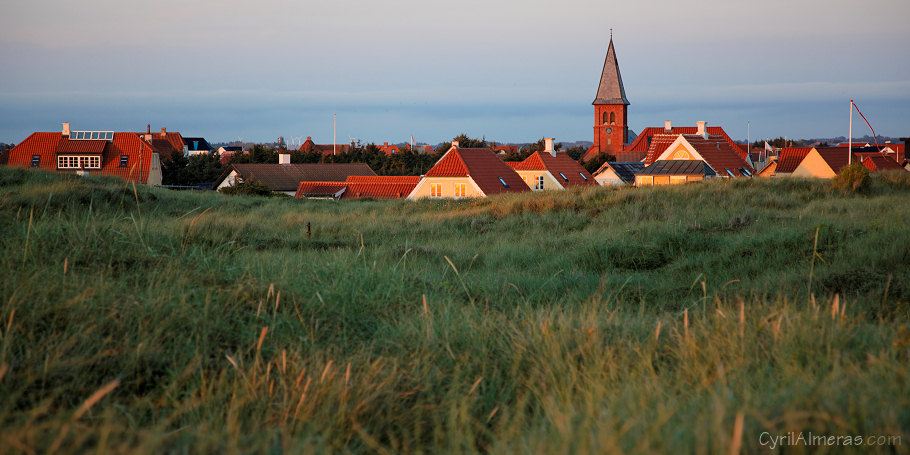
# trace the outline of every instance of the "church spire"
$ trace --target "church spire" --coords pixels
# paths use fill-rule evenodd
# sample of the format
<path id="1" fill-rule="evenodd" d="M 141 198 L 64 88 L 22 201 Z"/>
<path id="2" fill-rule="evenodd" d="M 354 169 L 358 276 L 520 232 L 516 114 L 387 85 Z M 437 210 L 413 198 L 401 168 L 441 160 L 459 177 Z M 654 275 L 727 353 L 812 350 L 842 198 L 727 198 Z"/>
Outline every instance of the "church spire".
<path id="1" fill-rule="evenodd" d="M 618 104 L 629 105 L 630 103 L 626 97 L 614 49 L 611 30 L 611 38 L 605 60 L 602 74 L 595 99 L 592 104 L 596 105 L 601 104 Z"/>

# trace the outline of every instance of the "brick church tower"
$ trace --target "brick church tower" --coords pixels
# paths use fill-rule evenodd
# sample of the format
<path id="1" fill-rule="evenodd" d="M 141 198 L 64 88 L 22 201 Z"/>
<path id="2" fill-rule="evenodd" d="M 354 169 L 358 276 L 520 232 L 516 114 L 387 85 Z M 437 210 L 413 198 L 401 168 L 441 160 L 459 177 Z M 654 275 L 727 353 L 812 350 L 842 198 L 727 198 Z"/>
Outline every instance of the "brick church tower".
<path id="1" fill-rule="evenodd" d="M 595 111 L 594 144 L 585 156 L 592 156 L 602 152 L 614 155 L 623 150 L 623 146 L 628 142 L 628 132 L 627 115 L 629 102 L 626 97 L 614 49 L 611 32 L 611 37 L 594 103 Z"/>

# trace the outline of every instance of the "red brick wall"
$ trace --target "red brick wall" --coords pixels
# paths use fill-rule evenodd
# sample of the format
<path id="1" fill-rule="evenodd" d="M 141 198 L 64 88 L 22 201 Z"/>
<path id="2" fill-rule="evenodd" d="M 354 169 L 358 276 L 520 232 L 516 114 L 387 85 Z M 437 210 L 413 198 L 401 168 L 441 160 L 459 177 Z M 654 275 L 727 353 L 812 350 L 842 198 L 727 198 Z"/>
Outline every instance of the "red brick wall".
<path id="1" fill-rule="evenodd" d="M 627 141 L 628 128 L 626 120 L 627 116 L 627 105 L 617 104 L 615 105 L 595 105 L 594 146 L 600 150 L 600 152 L 614 154 L 623 150 L 623 146 Z M 611 113 L 613 116 L 612 123 L 610 117 Z M 603 122 L 606 114 L 606 124 Z M 607 130 L 611 130 L 610 134 Z"/>

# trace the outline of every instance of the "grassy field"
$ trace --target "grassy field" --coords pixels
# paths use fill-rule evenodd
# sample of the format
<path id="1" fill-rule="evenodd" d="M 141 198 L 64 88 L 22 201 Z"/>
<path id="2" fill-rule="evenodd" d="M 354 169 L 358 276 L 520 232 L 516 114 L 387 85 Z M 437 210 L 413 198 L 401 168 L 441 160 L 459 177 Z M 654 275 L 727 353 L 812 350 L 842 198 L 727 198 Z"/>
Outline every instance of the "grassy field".
<path id="1" fill-rule="evenodd" d="M 311 201 L 242 197 L 137 187 L 119 181 L 0 168 L 0 453 L 440 453 L 761 453 L 770 451 L 769 437 L 801 431 L 818 435 L 891 437 L 890 444 L 859 447 L 864 452 L 909 453 L 910 441 L 910 177 L 876 175 L 869 190 L 856 194 L 831 189 L 827 182 L 795 179 L 718 181 L 665 188 L 587 190 L 458 201 Z M 786 452 L 836 453 L 856 451 L 852 446 L 783 447 Z"/>

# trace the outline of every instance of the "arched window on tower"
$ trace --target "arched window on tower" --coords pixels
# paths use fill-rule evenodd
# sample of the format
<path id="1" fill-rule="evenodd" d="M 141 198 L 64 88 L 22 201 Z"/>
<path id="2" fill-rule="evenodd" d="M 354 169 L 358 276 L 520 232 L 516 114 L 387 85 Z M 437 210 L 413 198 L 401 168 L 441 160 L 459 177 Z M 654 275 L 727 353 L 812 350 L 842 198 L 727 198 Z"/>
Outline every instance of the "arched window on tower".
<path id="1" fill-rule="evenodd" d="M 609 118 L 610 116 L 610 124 L 613 125 L 615 124 L 615 113 L 611 112 Z"/>
<path id="2" fill-rule="evenodd" d="M 602 117 L 603 117 L 602 122 L 603 124 L 607 124 L 608 122 L 608 114 L 607 112 L 603 112 Z"/>

